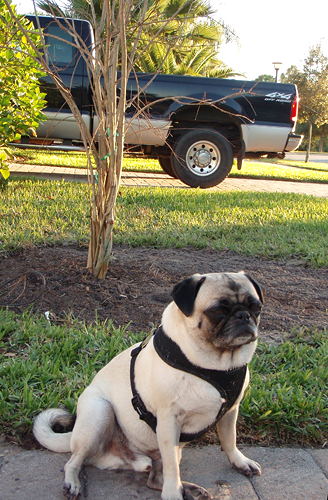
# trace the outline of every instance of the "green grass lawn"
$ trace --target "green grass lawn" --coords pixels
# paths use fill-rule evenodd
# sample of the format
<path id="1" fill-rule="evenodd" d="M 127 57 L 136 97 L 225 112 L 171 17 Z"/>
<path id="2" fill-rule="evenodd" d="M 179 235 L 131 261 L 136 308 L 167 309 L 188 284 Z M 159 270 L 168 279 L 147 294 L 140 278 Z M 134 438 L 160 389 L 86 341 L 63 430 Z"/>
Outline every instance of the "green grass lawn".
<path id="1" fill-rule="evenodd" d="M 328 164 L 324 163 L 308 163 L 283 160 L 274 161 L 270 160 L 262 160 L 258 161 L 254 160 L 245 160 L 242 168 L 239 172 L 235 164 L 228 177 L 261 178 L 270 180 L 276 180 L 312 182 L 319 182 L 328 183 Z"/>
<path id="2" fill-rule="evenodd" d="M 328 183 L 328 164 L 322 163 L 310 163 L 282 160 L 269 160 L 253 161 L 245 160 L 241 171 L 239 172 L 235 163 L 229 176 L 234 177 L 261 178 L 265 179 L 286 180 L 309 182 L 324 182 Z M 37 150 L 19 150 L 17 147 L 14 151 L 17 161 L 33 164 L 53 165 L 80 168 L 86 168 L 86 154 L 77 152 L 68 152 L 58 151 L 48 152 Z M 123 171 L 150 172 L 161 173 L 163 171 L 156 159 L 151 159 L 131 157 L 124 157 Z"/>
<path id="3" fill-rule="evenodd" d="M 134 246 L 175 247 L 193 246 L 197 248 L 212 248 L 223 251 L 232 250 L 241 254 L 284 259 L 292 258 L 316 266 L 328 266 L 328 199 L 294 194 L 250 192 L 208 192 L 198 189 L 179 190 L 156 188 L 126 188 L 121 189 L 117 204 L 117 219 L 114 231 L 114 243 Z M 40 181 L 12 179 L 0 197 L 0 247 L 2 252 L 27 245 L 58 244 L 62 242 L 87 245 L 89 233 L 88 185 L 61 181 Z"/>
<path id="4" fill-rule="evenodd" d="M 251 373 L 251 384 L 243 400 L 241 408 L 241 415 L 246 427 L 246 433 L 252 435 L 257 428 L 258 436 L 270 441 L 270 437 L 293 444 L 308 444 L 312 441 L 323 444 L 328 440 L 328 395 L 326 390 L 328 382 L 328 344 L 327 331 L 319 333 L 315 331 L 309 332 L 300 330 L 292 339 L 286 340 L 281 345 L 260 343 L 258 349 L 250 367 Z"/>
<path id="5" fill-rule="evenodd" d="M 38 164 L 78 168 L 87 168 L 87 161 L 86 154 L 82 152 L 75 152 L 53 151 L 49 152 L 38 150 L 21 150 L 16 148 L 13 150 L 16 161 L 31 164 L 40 165 Z M 126 156 L 124 160 L 123 170 L 127 171 L 148 172 L 156 172 L 161 173 L 163 171 L 159 164 L 157 159 L 138 158 Z"/>

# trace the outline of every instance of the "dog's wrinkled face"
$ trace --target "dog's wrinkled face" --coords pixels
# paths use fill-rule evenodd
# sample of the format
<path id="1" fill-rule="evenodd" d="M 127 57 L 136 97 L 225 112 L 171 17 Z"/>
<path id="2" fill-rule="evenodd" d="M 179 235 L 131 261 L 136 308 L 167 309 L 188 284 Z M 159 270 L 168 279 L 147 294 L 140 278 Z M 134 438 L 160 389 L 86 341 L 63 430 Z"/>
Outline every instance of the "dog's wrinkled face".
<path id="1" fill-rule="evenodd" d="M 179 308 L 188 319 L 188 324 L 199 330 L 201 337 L 211 343 L 215 348 L 224 349 L 234 349 L 240 346 L 251 343 L 257 339 L 258 326 L 263 302 L 263 289 L 251 276 L 241 273 L 221 273 L 192 276 L 174 287 L 172 294 L 173 299 Z"/>

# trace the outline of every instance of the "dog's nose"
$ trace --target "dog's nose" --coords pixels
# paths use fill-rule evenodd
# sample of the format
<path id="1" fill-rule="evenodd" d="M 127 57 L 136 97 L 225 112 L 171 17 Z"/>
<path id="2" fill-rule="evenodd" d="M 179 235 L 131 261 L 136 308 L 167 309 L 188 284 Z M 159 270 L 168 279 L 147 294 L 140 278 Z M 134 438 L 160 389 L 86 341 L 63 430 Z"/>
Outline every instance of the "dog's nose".
<path id="1" fill-rule="evenodd" d="M 249 323 L 250 319 L 250 314 L 246 311 L 238 311 L 236 315 L 236 318 L 239 319 L 244 322 Z"/>

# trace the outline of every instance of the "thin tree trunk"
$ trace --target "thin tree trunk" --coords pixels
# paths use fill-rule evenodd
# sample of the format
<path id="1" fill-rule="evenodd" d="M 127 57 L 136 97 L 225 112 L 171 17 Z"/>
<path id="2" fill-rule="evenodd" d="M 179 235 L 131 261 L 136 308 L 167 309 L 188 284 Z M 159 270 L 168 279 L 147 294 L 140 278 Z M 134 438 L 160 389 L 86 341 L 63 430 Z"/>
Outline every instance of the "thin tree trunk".
<path id="1" fill-rule="evenodd" d="M 100 108 L 99 103 L 103 102 L 101 98 L 102 86 L 99 79 L 95 84 L 94 89 L 98 106 L 97 114 L 107 126 L 99 128 L 99 165 L 97 165 L 98 177 L 97 192 L 95 202 L 91 204 L 92 209 L 88 261 L 88 267 L 95 278 L 104 279 L 107 273 L 112 247 L 116 200 L 121 177 L 123 159 L 124 137 L 124 113 L 126 105 L 126 88 L 128 76 L 127 61 L 126 31 L 125 29 L 132 4 L 131 0 L 120 1 L 116 20 L 114 16 L 114 3 L 111 7 L 110 0 L 106 0 L 103 5 L 107 10 L 107 32 L 111 33 L 113 29 L 119 34 L 113 39 L 108 37 L 106 46 L 103 55 L 103 70 L 99 73 L 103 75 L 107 96 L 105 105 Z M 120 86 L 122 90 L 118 96 L 117 89 L 117 69 L 119 65 L 119 59 L 121 72 L 120 79 Z M 101 58 L 100 51 L 96 56 L 96 67 Z M 96 46 L 100 49 L 101 38 L 99 35 L 99 43 L 96 35 Z M 108 39 L 112 40 L 111 45 Z"/>
<path id="2" fill-rule="evenodd" d="M 309 124 L 308 135 L 308 144 L 307 149 L 305 162 L 308 162 L 311 150 L 312 132 L 312 123 L 310 119 L 308 123 Z"/>

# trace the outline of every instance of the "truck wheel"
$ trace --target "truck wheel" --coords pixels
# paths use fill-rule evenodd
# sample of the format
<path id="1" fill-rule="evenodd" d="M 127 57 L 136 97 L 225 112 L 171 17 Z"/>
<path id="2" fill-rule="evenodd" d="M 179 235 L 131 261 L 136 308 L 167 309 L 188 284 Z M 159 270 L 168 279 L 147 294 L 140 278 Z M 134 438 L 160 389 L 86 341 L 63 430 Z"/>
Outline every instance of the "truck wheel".
<path id="1" fill-rule="evenodd" d="M 177 178 L 177 176 L 173 169 L 171 158 L 167 157 L 159 157 L 158 160 L 162 169 L 164 170 L 164 172 L 172 177 Z"/>
<path id="2" fill-rule="evenodd" d="M 208 188 L 217 185 L 225 179 L 231 170 L 233 161 L 233 151 L 231 146 L 225 137 L 212 129 L 194 129 L 180 136 L 171 155 L 173 167 L 178 178 L 186 184 L 192 187 Z"/>

